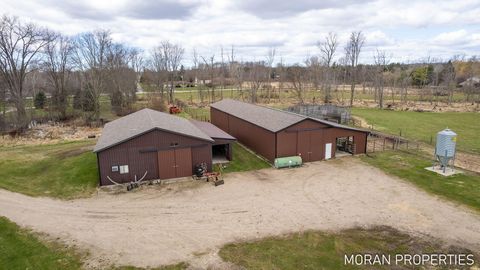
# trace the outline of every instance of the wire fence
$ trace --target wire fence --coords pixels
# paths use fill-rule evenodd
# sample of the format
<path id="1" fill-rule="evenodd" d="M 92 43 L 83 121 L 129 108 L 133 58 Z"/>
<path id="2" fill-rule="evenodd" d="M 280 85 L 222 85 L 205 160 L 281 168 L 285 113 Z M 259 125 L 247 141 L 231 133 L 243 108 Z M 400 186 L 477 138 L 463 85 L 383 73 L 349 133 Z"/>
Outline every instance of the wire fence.
<path id="1" fill-rule="evenodd" d="M 184 107 L 180 107 L 183 112 L 187 114 L 193 119 L 199 121 L 210 122 L 210 116 L 208 110 L 207 110 L 203 108 L 194 108 L 186 106 Z"/>
<path id="2" fill-rule="evenodd" d="M 384 134 L 374 132 L 376 133 L 371 133 L 367 139 L 367 153 L 372 153 L 389 150 L 419 150 L 420 146 L 419 142 L 411 141 L 401 137 Z"/>

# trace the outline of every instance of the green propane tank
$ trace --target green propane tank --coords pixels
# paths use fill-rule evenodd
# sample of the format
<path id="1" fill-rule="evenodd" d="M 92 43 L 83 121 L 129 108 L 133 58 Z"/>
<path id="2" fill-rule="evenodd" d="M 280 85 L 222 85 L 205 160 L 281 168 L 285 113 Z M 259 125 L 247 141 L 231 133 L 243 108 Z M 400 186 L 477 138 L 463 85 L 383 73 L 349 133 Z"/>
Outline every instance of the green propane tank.
<path id="1" fill-rule="evenodd" d="M 280 168 L 292 167 L 301 166 L 302 164 L 302 158 L 299 156 L 290 156 L 292 157 L 288 157 L 276 158 L 274 161 L 274 165 L 277 169 Z"/>

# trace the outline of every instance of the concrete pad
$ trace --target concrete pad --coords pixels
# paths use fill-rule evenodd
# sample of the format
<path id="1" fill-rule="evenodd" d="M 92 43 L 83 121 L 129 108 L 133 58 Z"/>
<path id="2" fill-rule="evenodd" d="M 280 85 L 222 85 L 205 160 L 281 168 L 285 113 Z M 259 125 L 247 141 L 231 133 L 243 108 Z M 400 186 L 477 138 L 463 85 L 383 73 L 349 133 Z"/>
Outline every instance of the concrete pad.
<path id="1" fill-rule="evenodd" d="M 440 167 L 442 166 L 433 166 L 431 167 L 427 167 L 424 169 L 434 172 L 443 176 L 449 176 L 457 174 L 462 173 L 462 172 L 453 168 L 446 168 L 444 173 L 443 168 Z"/>

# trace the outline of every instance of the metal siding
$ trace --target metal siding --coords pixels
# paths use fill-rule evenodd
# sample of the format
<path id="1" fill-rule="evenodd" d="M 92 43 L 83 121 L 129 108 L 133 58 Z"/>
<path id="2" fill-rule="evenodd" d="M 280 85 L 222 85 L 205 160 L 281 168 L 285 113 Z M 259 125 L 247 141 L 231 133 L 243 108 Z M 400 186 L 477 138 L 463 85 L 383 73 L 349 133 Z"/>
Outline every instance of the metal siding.
<path id="1" fill-rule="evenodd" d="M 325 146 L 323 142 L 324 142 L 324 135 L 325 129 L 321 129 L 323 130 L 317 130 L 309 131 L 310 139 L 310 153 L 311 151 L 310 157 L 311 161 L 316 161 L 323 160 L 325 155 L 325 149 L 324 151 Z"/>
<path id="2" fill-rule="evenodd" d="M 223 130 L 231 135 L 228 131 L 229 127 L 228 122 L 228 116 L 227 114 L 220 111 L 211 107 L 210 110 L 210 115 L 211 123 Z"/>
<path id="3" fill-rule="evenodd" d="M 213 124 L 233 136 L 241 143 L 248 147 L 260 155 L 273 162 L 275 158 L 275 133 L 269 131 L 246 121 L 215 109 L 211 107 L 211 120 Z"/>
<path id="4" fill-rule="evenodd" d="M 336 143 L 336 138 L 341 137 L 353 136 L 353 140 L 355 144 L 355 149 L 356 149 L 354 154 L 361 154 L 366 152 L 365 145 L 366 147 L 366 142 L 368 134 L 365 132 L 356 131 L 343 129 L 339 128 L 332 128 L 327 130 L 326 136 L 326 140 L 325 138 L 326 143 L 331 142 L 334 146 Z M 333 157 L 335 151 L 333 151 Z"/>
<path id="5" fill-rule="evenodd" d="M 318 161 L 324 159 L 324 131 L 330 128 L 326 125 L 309 119 L 307 119 L 277 133 L 278 157 L 297 155 L 301 155 L 304 162 Z"/>
<path id="6" fill-rule="evenodd" d="M 108 149 L 98 153 L 100 176 L 101 176 L 100 185 L 108 185 L 113 184 L 105 177 L 109 176 L 115 181 L 123 183 L 132 181 L 136 174 L 138 179 L 148 170 L 145 180 L 159 179 L 158 170 L 157 152 L 139 152 L 151 148 L 161 150 L 173 149 L 169 145 L 174 142 L 178 143 L 178 147 L 188 147 L 192 146 L 192 155 L 195 155 L 197 160 L 205 160 L 211 169 L 211 144 L 202 140 L 171 133 L 159 130 L 154 130 Z M 111 165 L 129 165 L 129 174 L 121 174 L 118 172 L 111 172 Z M 210 149 L 197 152 L 197 149 L 202 148 Z M 192 158 L 192 163 L 195 161 Z"/>
<path id="7" fill-rule="evenodd" d="M 211 121 L 215 125 L 238 139 L 238 141 L 250 148 L 254 151 L 272 161 L 277 157 L 293 156 L 302 153 L 306 162 L 311 161 L 323 160 L 325 155 L 324 151 L 326 143 L 336 144 L 335 139 L 338 137 L 353 136 L 356 147 L 356 154 L 365 153 L 366 138 L 368 134 L 364 132 L 334 127 L 309 119 L 304 120 L 281 131 L 274 133 L 243 120 L 213 108 L 211 108 Z M 334 150 L 331 157 L 334 157 Z"/>
<path id="8" fill-rule="evenodd" d="M 163 180 L 164 179 L 175 178 L 176 176 L 175 163 L 175 150 L 167 150 L 163 151 L 159 151 L 158 154 L 158 162 L 159 174 L 159 178 Z"/>
<path id="9" fill-rule="evenodd" d="M 192 165 L 192 159 L 191 148 L 184 148 L 180 149 L 175 149 L 175 159 L 176 177 L 181 177 L 192 176 L 193 172 Z"/>
<path id="10" fill-rule="evenodd" d="M 297 133 L 295 132 L 290 132 L 282 131 L 277 133 L 277 153 L 276 157 L 283 157 L 294 156 L 298 155 L 297 148 Z"/>
<path id="11" fill-rule="evenodd" d="M 302 158 L 305 162 L 321 160 L 325 159 L 325 144 L 332 143 L 333 146 L 336 145 L 336 138 L 339 137 L 353 136 L 356 147 L 356 151 L 355 154 L 365 153 L 365 147 L 368 134 L 364 132 L 345 129 L 335 127 L 331 127 L 322 123 L 307 119 L 277 133 L 277 156 L 279 157 L 292 155 L 294 152 L 295 155 L 302 154 Z M 335 151 L 332 152 L 332 157 L 335 157 Z M 296 147 L 294 151 L 294 146 Z"/>
<path id="12" fill-rule="evenodd" d="M 311 161 L 310 156 L 311 152 L 310 143 L 310 135 L 308 131 L 299 131 L 297 134 L 297 149 L 298 155 L 302 157 L 302 161 L 305 162 L 309 162 Z"/>
<path id="13" fill-rule="evenodd" d="M 207 165 L 208 170 L 211 171 L 212 169 L 212 148 L 209 144 L 204 146 L 198 147 L 194 147 L 191 149 L 192 153 L 192 172 L 195 166 L 200 163 L 205 162 Z"/>

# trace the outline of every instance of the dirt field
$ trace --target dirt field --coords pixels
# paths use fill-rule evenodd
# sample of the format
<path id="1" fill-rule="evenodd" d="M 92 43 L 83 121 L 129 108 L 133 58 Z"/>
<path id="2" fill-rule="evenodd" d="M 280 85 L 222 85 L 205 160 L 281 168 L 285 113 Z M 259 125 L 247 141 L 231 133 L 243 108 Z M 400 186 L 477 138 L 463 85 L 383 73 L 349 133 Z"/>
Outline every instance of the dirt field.
<path id="1" fill-rule="evenodd" d="M 64 124 L 58 123 L 47 123 L 45 124 L 40 124 L 26 131 L 26 133 L 21 136 L 13 137 L 6 135 L 0 136 L 0 146 L 19 145 L 28 145 L 51 144 L 57 143 L 63 141 L 84 140 L 88 139 L 88 136 L 92 136 L 99 137 L 102 130 L 101 128 L 95 128 L 78 125 L 78 126 L 73 123 Z"/>
<path id="2" fill-rule="evenodd" d="M 149 187 L 130 193 L 116 194 L 101 192 L 93 198 L 70 201 L 62 201 L 44 198 L 33 198 L 0 189 L 0 214 L 21 225 L 63 240 L 68 244 L 89 250 L 91 255 L 90 266 L 106 265 L 111 263 L 141 266 L 152 266 L 185 261 L 202 268 L 221 264 L 216 252 L 224 243 L 308 229 L 338 230 L 355 226 L 386 225 L 420 236 L 432 236 L 457 245 L 480 251 L 480 215 L 465 208 L 429 195 L 409 184 L 386 175 L 382 172 L 366 165 L 353 156 L 344 159 L 306 164 L 303 168 L 281 170 L 269 169 L 253 172 L 229 174 L 224 186 L 214 187 L 205 183 L 187 183 Z"/>

